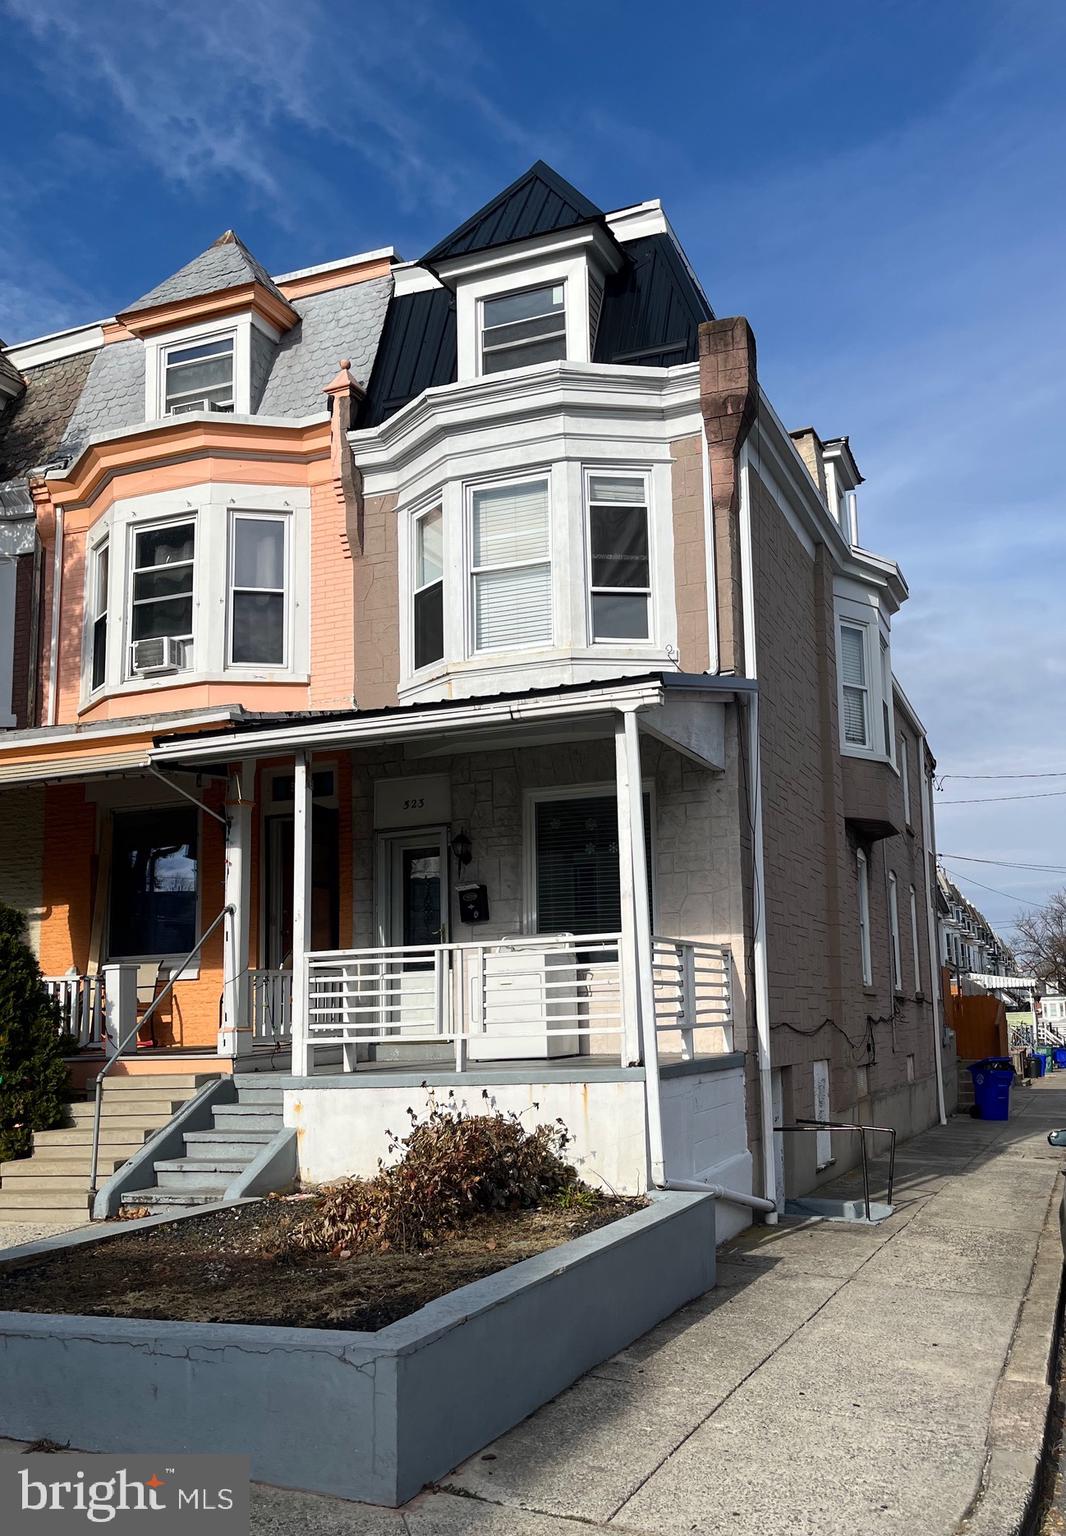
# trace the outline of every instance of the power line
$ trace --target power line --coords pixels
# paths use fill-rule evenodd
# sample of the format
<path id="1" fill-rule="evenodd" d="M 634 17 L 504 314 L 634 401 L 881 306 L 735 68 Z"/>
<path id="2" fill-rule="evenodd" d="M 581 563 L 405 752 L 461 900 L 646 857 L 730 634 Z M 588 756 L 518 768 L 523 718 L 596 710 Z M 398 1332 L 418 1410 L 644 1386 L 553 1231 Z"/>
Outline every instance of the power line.
<path id="1" fill-rule="evenodd" d="M 1066 797 L 1066 791 L 1055 791 L 1051 792 L 1035 792 L 1026 794 L 972 798 L 955 800 L 938 800 L 934 802 L 936 809 L 950 805 L 965 805 L 977 803 L 997 803 L 1009 801 L 1029 800 L 1035 798 L 1045 798 Z"/>
<path id="2" fill-rule="evenodd" d="M 949 858 L 967 862 L 973 862 L 1017 869 L 1066 874 L 1066 866 L 1058 866 L 1029 863 L 1022 863 L 954 854 L 942 852 L 941 857 L 945 859 Z"/>
<path id="3" fill-rule="evenodd" d="M 953 880 L 961 879 L 965 882 L 976 886 L 991 893 L 1006 897 L 1027 906 L 1031 906 L 1035 904 L 1013 894 L 986 885 L 976 880 L 971 876 L 944 869 Z"/>
<path id="4" fill-rule="evenodd" d="M 1026 773 L 958 774 L 943 774 L 938 776 L 941 783 L 950 778 L 975 780 L 986 779 L 1020 779 L 1058 777 L 1066 777 L 1066 770 L 1057 770 Z"/>

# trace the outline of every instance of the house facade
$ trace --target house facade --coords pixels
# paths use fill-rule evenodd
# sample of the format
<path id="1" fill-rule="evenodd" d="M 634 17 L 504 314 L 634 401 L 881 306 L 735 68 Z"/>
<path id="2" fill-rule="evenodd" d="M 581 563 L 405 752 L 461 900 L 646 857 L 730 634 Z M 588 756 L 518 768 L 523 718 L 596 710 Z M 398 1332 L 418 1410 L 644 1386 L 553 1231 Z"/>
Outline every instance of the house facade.
<path id="1" fill-rule="evenodd" d="M 376 1167 L 386 1126 L 433 1086 L 566 1120 L 584 1173 L 620 1190 L 697 1181 L 724 1189 L 722 1232 L 825 1181 L 857 1157 L 853 1132 L 791 1130 L 805 1119 L 924 1127 L 945 1111 L 944 1028 L 939 1006 L 930 747 L 891 669 L 891 624 L 908 592 L 898 567 L 860 544 L 857 465 L 847 440 L 785 430 L 760 384 L 748 323 L 716 317 L 658 201 L 606 213 L 540 163 L 414 263 L 386 250 L 272 277 L 231 232 L 112 320 L 5 350 L 10 390 L 0 421 L 0 569 L 26 614 L 10 626 L 11 717 L 0 741 L 0 897 L 26 909 L 35 946 L 79 1047 L 71 1069 L 87 1079 L 117 1049 L 116 1074 L 270 1071 L 300 1136 L 301 1173 L 313 1180 Z"/>

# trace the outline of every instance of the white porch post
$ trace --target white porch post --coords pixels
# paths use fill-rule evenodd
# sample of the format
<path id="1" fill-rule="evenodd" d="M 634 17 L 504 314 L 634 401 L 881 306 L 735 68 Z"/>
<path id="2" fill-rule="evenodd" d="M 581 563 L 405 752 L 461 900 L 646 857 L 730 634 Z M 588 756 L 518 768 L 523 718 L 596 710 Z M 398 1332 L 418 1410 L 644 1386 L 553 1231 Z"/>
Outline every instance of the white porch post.
<path id="1" fill-rule="evenodd" d="M 118 1053 L 121 1045 L 123 1054 L 135 1054 L 137 1049 L 138 968 L 136 964 L 126 962 L 105 965 L 102 969 L 105 999 L 104 1018 L 105 1052 L 110 1058 Z"/>
<path id="2" fill-rule="evenodd" d="M 223 1011 L 218 1043 L 219 1054 L 236 1058 L 250 1054 L 254 1044 L 249 1007 L 248 965 L 251 864 L 251 826 L 254 764 L 246 761 L 238 765 L 228 782 L 225 875 L 225 904 L 231 908 L 223 924 Z"/>
<path id="3" fill-rule="evenodd" d="M 621 925 L 620 970 L 620 984 L 623 1019 L 622 1056 L 624 1065 L 638 1065 L 642 1060 L 641 1047 L 636 930 L 633 896 L 633 863 L 630 815 L 629 772 L 626 746 L 624 717 L 620 714 L 615 721 L 616 788 Z"/>
<path id="4" fill-rule="evenodd" d="M 654 1187 L 665 1184 L 665 1175 L 655 1014 L 651 920 L 645 840 L 638 721 L 634 710 L 626 710 L 621 717 L 628 793 L 627 816 L 631 858 L 632 906 L 636 943 L 639 1014 L 645 1077 L 650 1182 Z M 623 806 L 618 804 L 619 825 L 623 818 Z"/>
<path id="5" fill-rule="evenodd" d="M 291 1065 L 294 1075 L 305 1076 L 309 1073 L 310 1057 L 308 1030 L 308 971 L 307 958 L 311 937 L 312 778 L 307 751 L 300 751 L 295 756 L 294 790 L 293 920 L 292 961 Z"/>

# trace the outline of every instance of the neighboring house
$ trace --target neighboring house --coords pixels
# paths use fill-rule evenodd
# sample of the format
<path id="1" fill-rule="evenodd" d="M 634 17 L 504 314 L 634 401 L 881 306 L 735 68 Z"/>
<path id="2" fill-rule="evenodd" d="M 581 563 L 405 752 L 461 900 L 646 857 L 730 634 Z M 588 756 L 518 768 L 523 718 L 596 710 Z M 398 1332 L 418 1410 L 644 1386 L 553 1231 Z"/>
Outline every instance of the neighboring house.
<path id="1" fill-rule="evenodd" d="M 941 963 L 950 970 L 956 981 L 970 973 L 1000 976 L 1018 975 L 1018 968 L 1012 952 L 1004 940 L 995 932 L 982 913 L 966 899 L 942 869 L 938 869 L 938 923 Z"/>
<path id="2" fill-rule="evenodd" d="M 858 1155 L 851 1133 L 773 1133 L 808 1117 L 923 1128 L 943 1112 L 930 755 L 924 731 L 891 672 L 891 624 L 908 591 L 897 566 L 859 543 L 858 469 L 847 440 L 785 431 L 760 385 L 747 322 L 717 319 L 657 201 L 606 214 L 540 163 L 414 263 L 383 250 L 272 278 L 231 233 L 112 320 L 7 350 L 31 397 L 43 369 L 79 381 L 75 405 L 17 465 L 43 550 L 35 719 L 0 739 L 0 823 L 39 817 L 44 835 L 5 867 L 0 889 L 37 913 L 40 961 L 82 1026 L 87 1060 L 100 1050 L 101 1021 L 127 1048 L 123 1072 L 166 1070 L 178 1051 L 204 1071 L 282 1070 L 305 1178 L 373 1170 L 385 1133 L 433 1082 L 568 1121 L 582 1170 L 619 1188 L 708 1179 L 733 1191 L 719 1230 L 735 1230 L 752 1189 L 776 1202 L 837 1173 Z"/>

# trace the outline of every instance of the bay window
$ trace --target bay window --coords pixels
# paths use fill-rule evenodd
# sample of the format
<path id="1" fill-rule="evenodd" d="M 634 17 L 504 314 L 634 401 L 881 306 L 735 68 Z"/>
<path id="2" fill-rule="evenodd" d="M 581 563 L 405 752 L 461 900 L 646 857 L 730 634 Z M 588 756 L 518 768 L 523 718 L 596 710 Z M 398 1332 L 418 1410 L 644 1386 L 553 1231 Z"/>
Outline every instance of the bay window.
<path id="1" fill-rule="evenodd" d="M 186 955 L 196 942 L 198 883 L 197 811 L 192 806 L 168 806 L 149 810 L 114 812 L 113 821 L 108 951 L 112 959 L 146 959 Z"/>
<path id="2" fill-rule="evenodd" d="M 287 518 L 235 513 L 232 524 L 230 581 L 230 662 L 237 665 L 284 666 L 286 654 L 286 538 Z"/>
<path id="3" fill-rule="evenodd" d="M 195 523 L 190 521 L 139 529 L 134 532 L 132 566 L 131 667 L 137 671 L 141 655 L 137 642 L 151 640 L 174 640 L 183 665 L 192 640 L 195 540 Z"/>
<path id="4" fill-rule="evenodd" d="M 841 667 L 843 734 L 845 742 L 851 745 L 867 748 L 870 744 L 869 695 L 866 646 L 866 630 L 864 625 L 841 623 L 840 628 L 840 663 Z"/>
<path id="5" fill-rule="evenodd" d="M 481 300 L 481 373 L 486 374 L 529 366 L 541 362 L 566 359 L 566 341 L 565 283 L 553 283 Z"/>
<path id="6" fill-rule="evenodd" d="M 416 670 L 442 659 L 444 652 L 443 619 L 443 516 L 441 508 L 437 507 L 419 517 L 414 524 L 413 627 L 413 665 Z"/>
<path id="7" fill-rule="evenodd" d="M 106 678 L 108 595 L 109 571 L 109 540 L 105 539 L 92 551 L 90 586 L 90 616 L 91 622 L 90 645 L 90 686 L 93 691 L 102 687 Z"/>
<path id="8" fill-rule="evenodd" d="M 592 640 L 647 640 L 650 636 L 650 605 L 651 589 L 648 511 L 644 478 L 640 476 L 619 476 L 593 474 L 588 477 L 588 507 L 591 630 Z"/>
<path id="9" fill-rule="evenodd" d="M 549 482 L 547 478 L 474 490 L 472 500 L 470 569 L 473 643 L 474 651 L 491 651 L 551 643 L 553 630 L 552 615 Z"/>
<path id="10" fill-rule="evenodd" d="M 230 335 L 176 345 L 166 349 L 164 355 L 164 414 L 176 414 L 198 411 L 232 412 L 234 408 L 234 337 Z"/>

